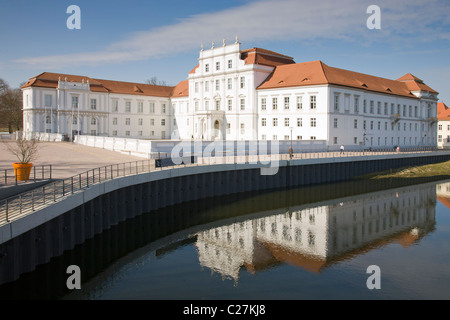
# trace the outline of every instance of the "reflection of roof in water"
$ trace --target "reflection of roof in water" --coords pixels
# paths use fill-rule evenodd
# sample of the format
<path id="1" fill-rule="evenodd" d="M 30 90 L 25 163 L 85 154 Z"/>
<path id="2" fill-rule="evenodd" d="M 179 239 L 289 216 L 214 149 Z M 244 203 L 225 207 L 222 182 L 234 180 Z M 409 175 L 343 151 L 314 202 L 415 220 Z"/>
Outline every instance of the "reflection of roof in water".
<path id="1" fill-rule="evenodd" d="M 445 206 L 450 209 L 450 198 L 439 196 L 437 196 L 437 200 L 443 204 Z"/>
<path id="2" fill-rule="evenodd" d="M 363 246 L 337 255 L 330 258 L 325 258 L 304 253 L 285 248 L 279 245 L 266 241 L 262 241 L 263 245 L 270 251 L 275 259 L 280 263 L 285 263 L 300 267 L 310 272 L 319 273 L 332 265 L 339 263 L 339 262 L 352 259 L 357 256 L 368 252 L 375 249 L 378 249 L 387 245 L 396 243 L 401 245 L 406 248 L 412 246 L 427 234 L 434 230 L 434 223 L 430 223 L 425 229 L 417 228 L 409 228 L 406 230 L 381 239 L 378 239 L 368 243 Z M 262 266 L 252 266 L 252 270 L 263 270 Z"/>

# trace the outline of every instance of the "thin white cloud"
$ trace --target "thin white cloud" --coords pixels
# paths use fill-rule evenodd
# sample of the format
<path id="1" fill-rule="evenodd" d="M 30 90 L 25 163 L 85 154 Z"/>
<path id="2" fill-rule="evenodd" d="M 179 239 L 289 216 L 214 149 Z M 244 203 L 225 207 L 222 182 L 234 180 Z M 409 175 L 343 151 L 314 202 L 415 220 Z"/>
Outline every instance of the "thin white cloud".
<path id="1" fill-rule="evenodd" d="M 450 5 L 447 0 L 432 0 L 428 1 L 414 0 L 391 1 L 381 0 L 377 1 L 382 13 L 382 29 L 375 32 L 369 33 L 365 23 L 368 17 L 366 10 L 372 1 L 350 0 L 324 0 L 310 1 L 288 0 L 265 0 L 251 2 L 244 5 L 212 13 L 194 15 L 180 20 L 176 23 L 147 31 L 130 34 L 125 41 L 119 41 L 100 51 L 75 53 L 49 56 L 23 58 L 15 61 L 27 65 L 35 65 L 41 68 L 59 68 L 70 65 L 95 65 L 142 60 L 162 55 L 181 52 L 198 48 L 202 42 L 207 48 L 212 40 L 221 41 L 223 37 L 232 42 L 237 34 L 243 41 L 268 41 L 272 40 L 291 41 L 322 39 L 338 39 L 358 41 L 400 41 L 413 38 L 415 40 L 450 40 L 450 19 L 448 15 Z"/>

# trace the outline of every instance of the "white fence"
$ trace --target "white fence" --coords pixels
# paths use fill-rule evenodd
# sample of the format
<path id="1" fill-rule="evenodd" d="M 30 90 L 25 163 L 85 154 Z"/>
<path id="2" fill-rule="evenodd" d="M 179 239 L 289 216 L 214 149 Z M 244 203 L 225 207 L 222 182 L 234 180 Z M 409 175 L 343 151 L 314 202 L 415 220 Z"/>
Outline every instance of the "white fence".
<path id="1" fill-rule="evenodd" d="M 260 146 L 267 143 L 273 146 L 276 144 L 276 148 L 271 148 L 272 152 L 284 154 L 289 152 L 289 147 L 292 145 L 294 152 L 313 152 L 328 151 L 326 141 L 322 140 L 312 140 L 305 141 L 293 140 L 292 142 L 288 140 L 278 141 L 204 141 L 179 140 L 145 140 L 98 136 L 79 135 L 74 137 L 74 142 L 78 144 L 115 151 L 135 156 L 147 158 L 159 158 L 167 156 L 169 157 L 174 148 L 182 145 L 184 151 L 194 153 L 198 151 L 213 150 L 215 152 L 233 154 L 251 153 L 253 145 Z"/>

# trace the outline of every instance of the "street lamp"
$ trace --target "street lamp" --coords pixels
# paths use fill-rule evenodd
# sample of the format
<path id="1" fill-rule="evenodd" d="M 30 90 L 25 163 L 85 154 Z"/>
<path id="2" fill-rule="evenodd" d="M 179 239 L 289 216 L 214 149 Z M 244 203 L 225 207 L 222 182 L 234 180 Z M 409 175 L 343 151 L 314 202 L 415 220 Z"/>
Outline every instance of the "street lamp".
<path id="1" fill-rule="evenodd" d="M 290 147 L 289 151 L 290 159 L 292 159 L 293 155 L 292 140 L 292 133 L 293 127 L 290 127 Z"/>

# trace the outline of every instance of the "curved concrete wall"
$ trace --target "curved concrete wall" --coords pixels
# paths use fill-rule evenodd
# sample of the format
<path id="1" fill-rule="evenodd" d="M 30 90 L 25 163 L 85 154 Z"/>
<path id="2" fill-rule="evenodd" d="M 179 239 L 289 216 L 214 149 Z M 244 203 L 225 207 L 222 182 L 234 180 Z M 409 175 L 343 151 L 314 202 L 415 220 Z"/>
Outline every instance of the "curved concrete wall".
<path id="1" fill-rule="evenodd" d="M 432 153 L 426 154 L 389 155 L 296 160 L 291 162 L 280 161 L 277 175 L 261 175 L 261 166 L 254 164 L 229 164 L 168 169 L 107 181 L 93 186 L 81 193 L 74 194 L 50 206 L 2 227 L 0 231 L 0 284 L 18 279 L 21 274 L 34 270 L 36 266 L 47 262 L 53 257 L 61 255 L 65 250 L 69 250 L 120 222 L 160 208 L 195 200 L 243 192 L 267 190 L 336 182 L 348 180 L 355 176 L 407 166 L 441 162 L 450 159 L 450 153 Z M 170 221 L 175 224 L 179 221 Z"/>

